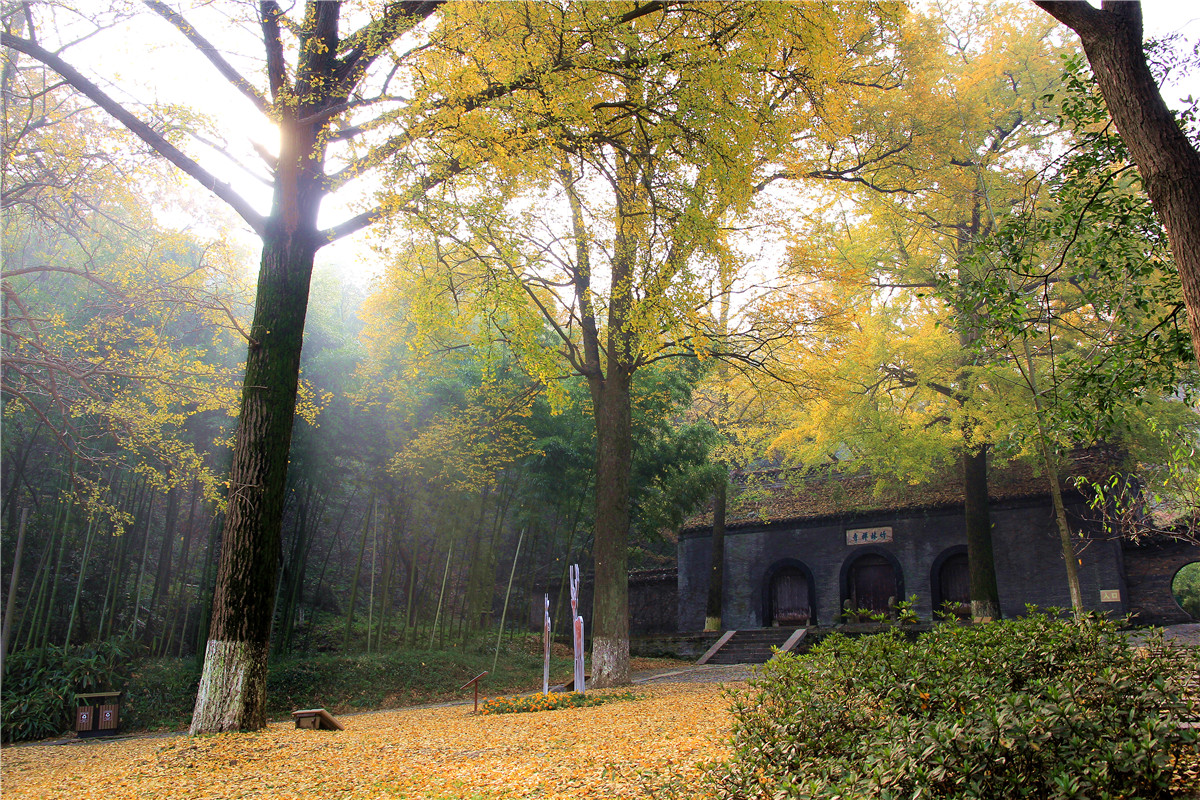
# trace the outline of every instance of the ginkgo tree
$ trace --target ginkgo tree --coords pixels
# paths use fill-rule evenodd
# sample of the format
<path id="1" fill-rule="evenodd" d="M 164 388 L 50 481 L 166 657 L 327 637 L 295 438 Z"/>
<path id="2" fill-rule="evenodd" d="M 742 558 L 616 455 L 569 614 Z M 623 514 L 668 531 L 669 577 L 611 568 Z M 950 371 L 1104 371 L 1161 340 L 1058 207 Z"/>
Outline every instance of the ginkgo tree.
<path id="1" fill-rule="evenodd" d="M 30 68 L 11 55 L 4 61 L 3 216 L 3 369 L 0 380 L 8 424 L 25 415 L 77 465 L 76 488 L 95 499 L 96 485 L 86 477 L 118 463 L 191 476 L 199 468 L 200 456 L 178 438 L 184 421 L 191 415 L 228 409 L 234 375 L 225 356 L 236 335 L 243 306 L 237 249 L 162 225 L 150 212 L 150 196 L 172 197 L 171 179 L 158 169 L 127 156 L 132 139 L 60 85 L 48 84 L 43 70 Z M 211 494 L 215 477 L 202 470 Z M 6 486 L 22 483 L 20 476 L 7 476 Z"/>
<path id="2" fill-rule="evenodd" d="M 1046 180 L 1032 186 L 1028 197 L 976 250 L 970 276 L 942 294 L 958 315 L 986 306 L 988 313 L 980 325 L 981 344 L 1010 366 L 1010 376 L 1027 398 L 1025 418 L 1007 436 L 1020 449 L 1036 452 L 1048 477 L 1065 554 L 1070 552 L 1070 531 L 1059 486 L 1060 463 L 1079 444 L 1098 442 L 1121 445 L 1131 459 L 1160 461 L 1156 466 L 1143 466 L 1138 473 L 1152 477 L 1175 514 L 1185 515 L 1194 502 L 1194 481 L 1175 471 L 1186 464 L 1170 451 L 1195 447 L 1197 375 L 1190 343 L 1185 296 L 1172 276 L 1173 262 L 1166 237 L 1124 144 L 1111 125 L 1097 88 L 1077 58 L 1070 62 L 1061 94 L 1064 124 L 1073 132 L 1073 146 L 1046 171 Z M 1123 481 L 1114 480 L 1099 487 L 1103 513 L 1123 512 L 1144 500 Z M 1162 433 L 1172 431 L 1175 447 L 1162 448 Z M 1073 581 L 1072 600 L 1081 609 L 1077 581 Z"/>
<path id="3" fill-rule="evenodd" d="M 228 118 L 199 124 L 196 116 L 173 117 L 169 108 L 148 108 L 140 115 L 73 62 L 66 50 L 74 43 L 104 34 L 96 27 L 128 13 L 123 7 L 84 19 L 61 10 L 71 24 L 56 25 L 56 5 L 25 5 L 28 28 L 10 27 L 3 32 L 3 45 L 40 62 L 126 127 L 159 154 L 225 202 L 262 241 L 255 314 L 248 333 L 248 351 L 208 650 L 192 727 L 193 733 L 264 726 L 266 661 L 280 548 L 280 528 L 309 284 L 314 257 L 323 246 L 371 225 L 389 208 L 372 205 L 331 225 L 318 220 L 324 199 L 387 164 L 400 167 L 391 178 L 392 208 L 402 208 L 449 177 L 501 154 L 494 148 L 463 148 L 452 154 L 426 142 L 438 130 L 469 130 L 478 112 L 497 99 L 530 90 L 547 74 L 565 81 L 574 69 L 574 49 L 540 50 L 535 58 L 518 57 L 520 46 L 502 53 L 471 43 L 480 60 L 467 65 L 456 80 L 433 85 L 409 77 L 412 58 L 443 34 L 435 16 L 443 0 L 351 4 L 313 0 L 287 10 L 274 0 L 217 8 L 206 2 L 190 2 L 183 11 L 160 0 L 146 0 L 147 9 L 199 54 L 240 98 L 226 106 Z M 234 125 L 243 113 L 258 114 L 278 131 L 278 148 L 256 145 L 248 170 L 271 187 L 271 208 L 264 213 L 214 170 L 201 164 L 201 151 L 238 157 L 219 143 L 237 138 L 221 132 L 215 137 L 200 128 Z M 670 8 L 664 1 L 597 7 L 596 22 L 609 31 Z M 250 39 L 228 38 L 230 45 L 257 40 L 258 61 L 216 47 L 209 28 L 252 33 Z M 486 64 L 502 54 L 504 80 L 492 80 Z M 528 131 L 513 130 L 510 137 L 520 149 Z M 234 17 L 212 20 L 212 11 L 227 12 Z"/>
<path id="4" fill-rule="evenodd" d="M 191 592 L 184 577 L 204 522 L 195 519 L 219 498 L 219 470 L 227 423 L 236 405 L 237 355 L 249 305 L 240 252 L 223 238 L 167 225 L 157 212 L 184 209 L 191 203 L 160 164 L 142 159 L 134 138 L 37 67 L 10 51 L 4 62 L 2 294 L 3 503 L 12 530 L 19 509 L 30 511 L 24 552 L 13 552 L 4 644 L 45 653 L 45 648 L 130 632 L 158 654 L 182 647 Z M 158 505 L 161 527 L 151 518 L 156 499 L 166 496 Z"/>
<path id="5" fill-rule="evenodd" d="M 910 16 L 902 49 L 905 68 L 900 89 L 879 95 L 875 108 L 862 108 L 854 142 L 878 155 L 860 181 L 830 184 L 844 196 L 811 227 L 813 245 L 847 267 L 837 277 L 860 318 L 856 325 L 803 358 L 818 357 L 814 370 L 835 382 L 813 405 L 833 415 L 799 413 L 797 428 L 780 439 L 780 447 L 793 448 L 806 459 L 828 458 L 839 450 L 829 439 L 836 421 L 852 451 L 869 452 L 874 467 L 916 480 L 928 475 L 930 462 L 955 454 L 962 467 L 973 614 L 978 617 L 998 617 L 999 603 L 992 559 L 987 483 L 988 452 L 996 429 L 990 416 L 1004 406 L 982 407 L 980 389 L 989 386 L 987 356 L 972 347 L 985 307 L 954 318 L 952 330 L 937 327 L 951 321 L 943 304 L 928 300 L 942 275 L 968 275 L 977 243 L 996 227 L 996 219 L 1022 200 L 1025 181 L 1035 174 L 1058 139 L 1055 107 L 1045 98 L 1060 81 L 1059 56 L 1071 51 L 1052 37 L 1052 26 L 1031 10 L 997 2 Z M 828 268 L 799 257 L 796 268 L 817 275 Z M 803 253 L 801 237 L 794 251 Z"/>
<path id="6" fill-rule="evenodd" d="M 665 358 L 701 355 L 754 364 L 771 361 L 772 349 L 808 322 L 800 309 L 765 292 L 743 294 L 727 332 L 715 325 L 711 275 L 723 253 L 723 227 L 747 212 L 779 153 L 803 139 L 820 118 L 831 117 L 890 69 L 882 54 L 892 19 L 874 6 L 686 4 L 615 30 L 606 24 L 607 6 L 581 4 L 454 8 L 445 12 L 445 37 L 427 51 L 420 72 L 430 86 L 470 79 L 505 83 L 515 66 L 498 60 L 494 76 L 480 71 L 479 63 L 489 51 L 522 52 L 525 59 L 564 49 L 574 54 L 570 76 L 551 75 L 533 91 L 509 94 L 485 113 L 433 140 L 448 154 L 485 146 L 499 153 L 485 170 L 449 181 L 421 202 L 412 240 L 433 251 L 435 259 L 416 261 L 429 277 L 429 290 L 472 295 L 479 315 L 499 326 L 527 370 L 552 391 L 560 376 L 572 372 L 587 380 L 596 430 L 594 667 L 594 686 L 628 682 L 627 542 L 630 523 L 631 407 L 633 378 L 638 371 Z M 522 131 L 520 158 L 502 156 L 514 147 L 511 131 Z M 546 326 L 554 332 L 556 348 L 543 346 Z"/>

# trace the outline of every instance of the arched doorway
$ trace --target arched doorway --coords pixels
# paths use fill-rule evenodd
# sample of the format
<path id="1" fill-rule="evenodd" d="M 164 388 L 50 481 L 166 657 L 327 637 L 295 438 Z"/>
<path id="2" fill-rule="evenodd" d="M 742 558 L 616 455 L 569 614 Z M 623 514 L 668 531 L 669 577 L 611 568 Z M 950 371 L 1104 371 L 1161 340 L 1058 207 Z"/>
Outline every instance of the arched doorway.
<path id="1" fill-rule="evenodd" d="M 895 602 L 901 599 L 901 588 L 899 572 L 892 560 L 879 553 L 866 553 L 855 558 L 849 565 L 846 575 L 845 592 L 851 608 L 876 613 L 890 613 Z"/>
<path id="2" fill-rule="evenodd" d="M 802 562 L 792 559 L 785 559 L 775 564 L 768 570 L 763 583 L 763 602 L 762 623 L 763 627 L 795 627 L 816 624 L 815 593 L 811 570 Z"/>
<path id="3" fill-rule="evenodd" d="M 961 619 L 966 619 L 971 617 L 969 564 L 966 547 L 956 547 L 946 551 L 935 561 L 931 575 L 931 599 L 934 612 L 948 614 Z"/>

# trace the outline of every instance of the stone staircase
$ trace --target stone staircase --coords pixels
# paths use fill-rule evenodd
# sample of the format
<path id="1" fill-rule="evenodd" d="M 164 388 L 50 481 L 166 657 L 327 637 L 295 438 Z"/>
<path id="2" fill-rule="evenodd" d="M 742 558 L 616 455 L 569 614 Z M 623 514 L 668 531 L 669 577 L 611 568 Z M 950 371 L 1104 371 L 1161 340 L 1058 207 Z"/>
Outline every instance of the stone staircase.
<path id="1" fill-rule="evenodd" d="M 772 648 L 793 651 L 806 635 L 806 629 L 780 628 L 770 628 L 727 631 L 697 663 L 702 664 L 765 664 L 773 655 Z"/>

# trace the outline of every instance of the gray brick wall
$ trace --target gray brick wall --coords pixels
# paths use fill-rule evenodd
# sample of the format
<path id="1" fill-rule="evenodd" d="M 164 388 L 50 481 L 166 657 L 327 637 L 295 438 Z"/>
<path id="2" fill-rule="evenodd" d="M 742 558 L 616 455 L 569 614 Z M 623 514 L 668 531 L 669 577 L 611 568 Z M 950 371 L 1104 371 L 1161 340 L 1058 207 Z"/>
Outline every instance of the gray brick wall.
<path id="1" fill-rule="evenodd" d="M 1160 625 L 1190 622 L 1194 621 L 1176 604 L 1171 591 L 1171 584 L 1177 571 L 1188 563 L 1200 561 L 1200 546 L 1189 542 L 1162 538 L 1151 538 L 1137 544 L 1129 543 L 1123 548 L 1130 602 L 1130 612 L 1137 623 Z"/>
<path id="2" fill-rule="evenodd" d="M 850 560 L 869 550 L 888 554 L 900 565 L 903 596 L 916 594 L 918 615 L 931 618 L 931 572 L 938 557 L 951 548 L 965 545 L 965 520 L 961 511 L 949 509 L 869 514 L 731 530 L 726 535 L 723 623 L 726 628 L 761 627 L 766 577 L 772 566 L 784 559 L 800 560 L 814 575 L 817 623 L 834 624 L 841 609 L 845 568 Z M 1009 617 L 1023 612 L 1026 605 L 1070 607 L 1059 541 L 1049 504 L 1035 500 L 992 505 L 993 539 L 1002 613 Z M 1129 608 L 1120 546 L 1114 541 L 1092 537 L 1080 549 L 1080 578 L 1086 606 L 1092 609 L 1123 615 Z M 681 632 L 703 628 L 711 543 L 708 533 L 684 533 L 678 544 L 679 622 Z M 884 544 L 846 545 L 846 529 L 891 526 L 893 542 Z M 1101 602 L 1101 590 L 1115 591 L 1119 601 Z"/>

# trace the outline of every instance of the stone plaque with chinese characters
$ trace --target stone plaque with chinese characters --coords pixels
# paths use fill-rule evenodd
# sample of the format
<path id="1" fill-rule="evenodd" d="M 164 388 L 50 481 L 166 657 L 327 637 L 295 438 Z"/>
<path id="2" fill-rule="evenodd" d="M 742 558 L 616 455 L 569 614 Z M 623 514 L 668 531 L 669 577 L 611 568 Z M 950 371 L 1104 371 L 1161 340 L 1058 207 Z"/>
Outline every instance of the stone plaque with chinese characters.
<path id="1" fill-rule="evenodd" d="M 893 541 L 893 531 L 891 526 L 880 527 L 857 529 L 848 529 L 846 532 L 846 545 L 856 545 L 876 543 L 888 543 Z"/>

